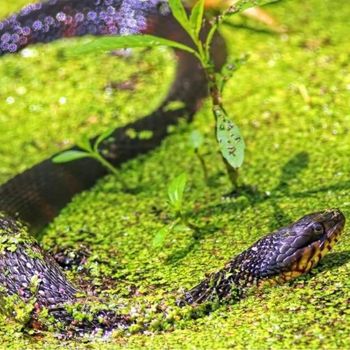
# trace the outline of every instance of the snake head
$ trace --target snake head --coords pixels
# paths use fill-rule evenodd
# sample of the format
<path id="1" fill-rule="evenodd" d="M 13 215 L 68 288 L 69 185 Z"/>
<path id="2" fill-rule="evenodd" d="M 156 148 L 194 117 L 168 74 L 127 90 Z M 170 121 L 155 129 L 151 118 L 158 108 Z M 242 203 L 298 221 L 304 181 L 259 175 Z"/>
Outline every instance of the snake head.
<path id="1" fill-rule="evenodd" d="M 345 225 L 345 218 L 339 209 L 332 209 L 322 212 L 313 213 L 303 217 L 294 223 L 275 232 L 259 241 L 250 249 L 265 249 L 264 257 L 257 272 L 259 275 L 258 279 L 262 282 L 266 281 L 279 283 L 287 281 L 307 272 L 312 268 L 318 264 L 325 254 L 329 252 L 337 241 Z"/>
<path id="2" fill-rule="evenodd" d="M 345 216 L 337 209 L 327 210 L 327 211 L 309 214 L 290 225 L 269 234 L 259 240 L 249 248 L 228 262 L 224 268 L 210 275 L 189 291 L 178 301 L 178 305 L 197 304 L 209 301 L 238 298 L 244 295 L 245 289 L 253 285 L 275 284 L 287 281 L 307 272 L 318 263 L 337 241 L 345 225 Z"/>

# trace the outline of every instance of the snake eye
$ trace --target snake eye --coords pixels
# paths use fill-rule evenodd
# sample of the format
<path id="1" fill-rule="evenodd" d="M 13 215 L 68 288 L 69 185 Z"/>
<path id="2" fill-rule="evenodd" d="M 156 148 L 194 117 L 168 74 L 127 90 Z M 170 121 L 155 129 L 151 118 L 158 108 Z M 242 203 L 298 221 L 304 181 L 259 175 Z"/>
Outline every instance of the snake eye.
<path id="1" fill-rule="evenodd" d="M 324 233 L 324 226 L 320 223 L 315 223 L 313 226 L 313 230 L 315 234 L 320 235 Z"/>

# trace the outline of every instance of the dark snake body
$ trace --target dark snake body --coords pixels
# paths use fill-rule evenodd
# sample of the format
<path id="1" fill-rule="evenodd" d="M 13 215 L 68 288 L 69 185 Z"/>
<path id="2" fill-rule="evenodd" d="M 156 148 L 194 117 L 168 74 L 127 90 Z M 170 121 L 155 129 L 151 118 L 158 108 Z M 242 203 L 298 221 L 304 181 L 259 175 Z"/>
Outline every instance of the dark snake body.
<path id="1" fill-rule="evenodd" d="M 28 324 L 35 328 L 44 327 L 38 316 L 44 309 L 58 323 L 77 334 L 81 331 L 102 329 L 127 328 L 132 322 L 126 317 L 109 310 L 101 310 L 88 319 L 78 322 L 64 306 L 80 302 L 84 303 L 84 298 L 78 298 L 76 288 L 65 276 L 53 258 L 46 254 L 28 233 L 27 224 L 31 231 L 42 227 L 52 220 L 74 195 L 93 186 L 98 179 L 106 174 L 105 169 L 94 160 L 84 159 L 61 165 L 53 164 L 50 158 L 0 185 L 0 294 L 4 311 L 15 314 L 14 310 L 6 306 L 22 302 L 33 304 Z M 16 52 L 30 44 L 55 40 L 60 38 L 87 35 L 117 35 L 135 33 L 151 33 L 192 45 L 189 38 L 173 19 L 163 1 L 105 0 L 51 0 L 47 2 L 28 6 L 24 10 L 0 23 L 0 54 Z M 178 305 L 194 304 L 236 297 L 240 298 L 249 286 L 288 280 L 308 271 L 330 250 L 344 227 L 345 219 L 339 210 L 330 210 L 325 212 L 308 215 L 291 225 L 269 234 L 232 260 L 220 271 L 212 274 L 178 300 Z M 196 59 L 187 53 L 176 52 L 178 59 L 177 77 L 164 103 L 153 113 L 114 131 L 111 142 L 102 145 L 107 159 L 116 166 L 138 155 L 155 148 L 167 134 L 169 126 L 177 123 L 180 117 L 186 117 L 189 121 L 207 93 L 206 79 Z M 215 63 L 218 69 L 225 63 L 226 52 L 223 40 L 217 36 L 212 52 Z M 131 128 L 137 131 L 150 130 L 153 136 L 149 139 L 131 139 L 125 131 Z M 175 110 L 167 110 L 168 103 L 179 100 L 184 106 Z"/>

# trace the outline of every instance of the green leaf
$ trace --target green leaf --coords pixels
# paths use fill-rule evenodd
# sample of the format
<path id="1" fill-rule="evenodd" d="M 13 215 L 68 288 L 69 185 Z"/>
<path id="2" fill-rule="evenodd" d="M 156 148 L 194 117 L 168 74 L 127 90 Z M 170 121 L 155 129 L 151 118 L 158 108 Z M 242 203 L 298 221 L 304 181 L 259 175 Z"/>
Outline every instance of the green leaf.
<path id="1" fill-rule="evenodd" d="M 69 56 L 77 56 L 89 54 L 97 54 L 117 49 L 126 48 L 151 47 L 162 46 L 172 47 L 175 48 L 192 53 L 196 53 L 193 49 L 187 46 L 177 42 L 154 36 L 150 35 L 131 35 L 129 36 L 108 36 L 91 38 L 90 41 L 85 44 L 81 45 L 68 49 L 67 54 Z"/>
<path id="2" fill-rule="evenodd" d="M 104 133 L 100 134 L 95 142 L 94 146 L 95 150 L 97 150 L 99 146 L 102 142 L 110 137 L 115 130 L 115 127 L 107 129 Z"/>
<path id="3" fill-rule="evenodd" d="M 56 156 L 52 159 L 53 163 L 65 163 L 80 159 L 90 157 L 89 153 L 81 151 L 74 150 L 71 150 L 63 152 Z"/>
<path id="4" fill-rule="evenodd" d="M 219 144 L 220 150 L 223 156 L 234 169 L 239 168 L 243 164 L 244 158 L 245 143 L 238 127 L 232 121 L 227 118 L 226 114 L 220 107 L 216 106 L 214 110 L 217 122 L 217 139 Z"/>
<path id="5" fill-rule="evenodd" d="M 181 220 L 182 219 L 178 218 L 172 222 L 166 226 L 165 226 L 158 231 L 154 237 L 152 241 L 153 248 L 154 247 L 161 247 L 164 243 L 165 240 L 168 235 L 174 231 L 178 225 Z"/>
<path id="6" fill-rule="evenodd" d="M 191 25 L 188 18 L 186 11 L 181 0 L 168 0 L 168 1 L 172 14 L 175 18 L 187 32 L 191 33 Z"/>
<path id="7" fill-rule="evenodd" d="M 195 37 L 198 37 L 200 33 L 202 26 L 203 17 L 204 13 L 204 6 L 205 0 L 199 0 L 192 9 L 190 17 L 190 23 L 192 28 L 193 34 L 194 32 Z"/>
<path id="8" fill-rule="evenodd" d="M 153 247 L 160 247 L 163 245 L 166 238 L 168 234 L 168 226 L 164 226 L 166 227 L 161 228 L 156 234 L 153 239 L 152 242 Z"/>
<path id="9" fill-rule="evenodd" d="M 196 150 L 198 150 L 202 145 L 204 141 L 204 138 L 201 132 L 197 130 L 195 130 L 191 132 L 190 137 L 190 143 L 192 147 Z"/>
<path id="10" fill-rule="evenodd" d="M 183 173 L 181 174 L 171 181 L 168 187 L 168 195 L 170 202 L 172 206 L 176 211 L 180 211 L 182 206 L 183 198 L 184 193 L 187 181 L 187 173 Z"/>

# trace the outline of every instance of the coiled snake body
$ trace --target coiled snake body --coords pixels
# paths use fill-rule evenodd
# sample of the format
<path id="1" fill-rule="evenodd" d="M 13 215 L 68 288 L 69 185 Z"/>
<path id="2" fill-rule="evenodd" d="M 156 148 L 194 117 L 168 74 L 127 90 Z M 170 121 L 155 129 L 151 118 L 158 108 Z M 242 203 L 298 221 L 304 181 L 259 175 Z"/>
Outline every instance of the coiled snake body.
<path id="1" fill-rule="evenodd" d="M 130 320 L 112 311 L 103 310 L 80 323 L 63 307 L 85 299 L 77 296 L 78 290 L 65 276 L 53 258 L 44 252 L 28 232 L 28 226 L 31 231 L 45 226 L 74 195 L 90 187 L 105 174 L 104 168 L 92 159 L 84 159 L 61 165 L 53 164 L 50 158 L 0 185 L 0 285 L 1 307 L 12 314 L 16 311 L 7 307 L 9 301 L 33 302 L 33 309 L 28 324 L 36 328 L 42 328 L 42 323 L 37 316 L 44 309 L 56 323 L 65 324 L 67 328 L 96 330 L 130 326 Z M 50 0 L 46 2 L 31 5 L 0 23 L 0 54 L 13 53 L 30 44 L 55 40 L 60 38 L 87 35 L 126 35 L 132 33 L 151 33 L 192 45 L 188 37 L 172 18 L 164 1 L 156 0 L 143 1 L 133 0 Z M 179 298 L 177 305 L 196 304 L 205 302 L 240 297 L 249 286 L 290 280 L 308 271 L 317 264 L 337 240 L 344 226 L 345 218 L 338 209 L 306 215 L 294 223 L 266 236 L 232 260 L 221 270 L 210 275 L 198 285 Z M 196 59 L 184 52 L 176 52 L 178 60 L 177 76 L 164 103 L 153 113 L 135 122 L 115 130 L 112 136 L 112 142 L 102 145 L 106 157 L 114 166 L 156 147 L 167 134 L 168 126 L 177 123 L 180 117 L 186 117 L 189 121 L 207 93 L 206 79 Z M 212 52 L 213 58 L 218 69 L 225 63 L 226 53 L 223 39 L 217 35 Z M 131 128 L 137 131 L 150 130 L 153 136 L 149 139 L 131 139 L 125 131 Z M 184 107 L 170 110 L 166 108 L 171 101 L 181 101 Z"/>

